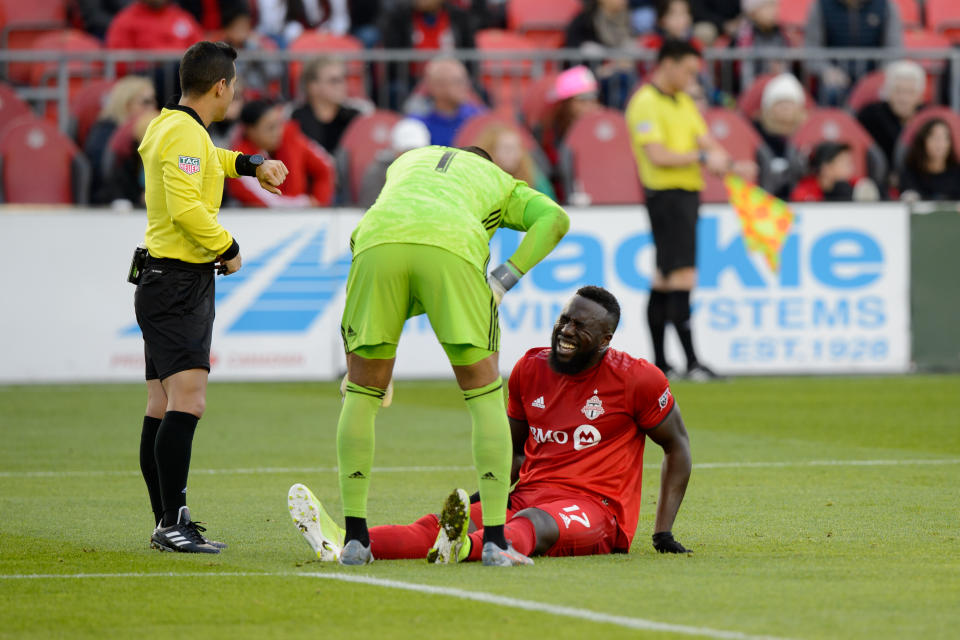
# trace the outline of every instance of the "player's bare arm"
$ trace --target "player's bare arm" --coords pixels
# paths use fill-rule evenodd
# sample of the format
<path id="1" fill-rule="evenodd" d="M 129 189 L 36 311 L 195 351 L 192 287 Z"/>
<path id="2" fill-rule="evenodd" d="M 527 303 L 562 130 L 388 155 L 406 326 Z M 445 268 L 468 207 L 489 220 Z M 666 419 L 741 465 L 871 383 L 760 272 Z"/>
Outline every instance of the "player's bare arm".
<path id="1" fill-rule="evenodd" d="M 678 407 L 675 405 L 666 418 L 655 428 L 647 432 L 647 436 L 661 447 L 665 454 L 661 469 L 661 483 L 657 507 L 653 539 L 655 548 L 662 553 L 689 553 L 690 551 L 673 538 L 671 531 L 688 483 L 692 466 L 692 461 L 688 435 Z"/>

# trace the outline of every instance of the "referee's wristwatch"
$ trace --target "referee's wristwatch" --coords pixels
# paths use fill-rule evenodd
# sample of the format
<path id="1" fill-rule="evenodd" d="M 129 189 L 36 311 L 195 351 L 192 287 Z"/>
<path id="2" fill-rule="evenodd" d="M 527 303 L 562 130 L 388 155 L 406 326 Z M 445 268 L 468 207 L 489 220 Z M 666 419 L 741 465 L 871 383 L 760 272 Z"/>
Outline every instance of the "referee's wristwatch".
<path id="1" fill-rule="evenodd" d="M 260 154 L 249 155 L 239 154 L 236 160 L 236 170 L 239 175 L 256 177 L 257 168 L 264 164 L 265 160 L 264 156 Z"/>
<path id="2" fill-rule="evenodd" d="M 260 154 L 255 154 L 249 157 L 249 161 L 251 165 L 255 168 L 254 171 L 258 167 L 264 164 L 265 160 L 264 156 Z"/>

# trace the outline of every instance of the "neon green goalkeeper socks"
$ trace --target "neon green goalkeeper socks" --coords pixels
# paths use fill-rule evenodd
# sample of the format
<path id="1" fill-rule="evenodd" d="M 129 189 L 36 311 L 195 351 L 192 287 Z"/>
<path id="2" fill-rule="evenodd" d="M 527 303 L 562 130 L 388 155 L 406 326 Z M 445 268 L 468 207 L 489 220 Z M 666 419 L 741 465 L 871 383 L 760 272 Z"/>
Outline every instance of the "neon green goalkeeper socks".
<path id="1" fill-rule="evenodd" d="M 366 387 L 347 381 L 344 399 L 337 427 L 337 455 L 339 480 L 344 516 L 349 517 L 366 518 L 367 501 L 375 443 L 375 418 L 380 406 L 385 390 L 372 387 Z"/>
<path id="2" fill-rule="evenodd" d="M 511 457 L 511 444 L 510 429 L 503 402 L 502 379 L 498 377 L 494 382 L 481 388 L 464 391 L 463 395 L 472 420 L 472 443 L 474 460 L 478 475 L 484 526 L 504 525 L 510 481 Z"/>

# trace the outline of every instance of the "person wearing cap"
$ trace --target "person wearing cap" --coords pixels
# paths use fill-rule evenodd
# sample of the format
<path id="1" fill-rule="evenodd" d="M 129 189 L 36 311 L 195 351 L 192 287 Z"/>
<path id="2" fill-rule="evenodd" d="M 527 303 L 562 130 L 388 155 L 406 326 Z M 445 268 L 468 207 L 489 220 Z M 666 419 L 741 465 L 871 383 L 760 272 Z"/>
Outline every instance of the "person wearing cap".
<path id="1" fill-rule="evenodd" d="M 425 124 L 430 133 L 432 145 L 448 146 L 452 145 L 458 129 L 473 116 L 485 111 L 484 107 L 471 101 L 470 94 L 470 82 L 466 67 L 458 59 L 447 57 L 438 57 L 428 63 L 425 70 L 426 91 L 430 99 L 429 112 L 410 115 Z"/>
<path id="2" fill-rule="evenodd" d="M 290 170 L 291 174 L 284 186 L 282 194 L 269 193 L 258 189 L 253 181 L 244 177 L 230 183 L 228 190 L 230 197 L 249 207 L 292 207 L 331 206 L 335 190 L 336 174 L 332 158 L 317 144 L 304 135 L 297 124 L 287 118 L 283 105 L 267 100 L 255 100 L 245 104 L 240 113 L 240 138 L 234 147 L 245 153 L 254 153 L 282 161 Z"/>
<path id="3" fill-rule="evenodd" d="M 789 140 L 806 119 L 806 93 L 796 78 L 788 73 L 783 73 L 770 80 L 763 90 L 759 120 L 754 124 L 764 143 L 757 151 L 757 160 L 759 167 L 759 185 L 775 196 L 786 199 L 797 182 L 803 175 L 804 165 L 802 156 Z"/>
<path id="4" fill-rule="evenodd" d="M 391 131 L 391 143 L 390 148 L 379 151 L 374 160 L 365 170 L 362 177 L 357 204 L 363 208 L 367 208 L 373 205 L 386 181 L 387 170 L 394 160 L 406 151 L 430 145 L 430 133 L 425 125 L 421 121 L 411 118 L 405 118 L 396 124 Z"/>
<path id="5" fill-rule="evenodd" d="M 716 176 L 734 170 L 748 177 L 757 170 L 752 163 L 733 163 L 729 155 L 710 134 L 704 120 L 693 101 L 683 90 L 694 81 L 700 68 L 701 57 L 696 47 L 687 41 L 667 40 L 659 50 L 657 64 L 650 81 L 634 94 L 626 109 L 626 121 L 645 194 L 656 251 L 656 269 L 648 304 L 647 314 L 654 350 L 654 363 L 669 377 L 677 373 L 666 361 L 664 350 L 665 329 L 668 323 L 674 325 L 686 356 L 688 378 L 697 381 L 713 380 L 718 375 L 698 361 L 692 338 L 690 296 L 696 282 L 696 237 L 700 192 L 704 187 L 701 165 Z"/>

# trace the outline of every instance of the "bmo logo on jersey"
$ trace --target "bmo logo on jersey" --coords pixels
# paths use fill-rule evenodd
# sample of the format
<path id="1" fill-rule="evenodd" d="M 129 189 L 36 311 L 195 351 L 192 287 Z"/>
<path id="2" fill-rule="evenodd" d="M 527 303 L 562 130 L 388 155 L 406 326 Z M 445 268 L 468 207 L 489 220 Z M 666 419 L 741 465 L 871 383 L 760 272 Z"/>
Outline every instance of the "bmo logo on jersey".
<path id="1" fill-rule="evenodd" d="M 599 431 L 591 425 L 581 425 L 574 431 L 572 439 L 573 443 L 573 448 L 578 451 L 597 445 L 601 440 L 601 435 Z M 571 439 L 568 431 L 544 429 L 530 425 L 531 436 L 537 444 L 552 443 L 563 445 L 567 444 Z"/>

